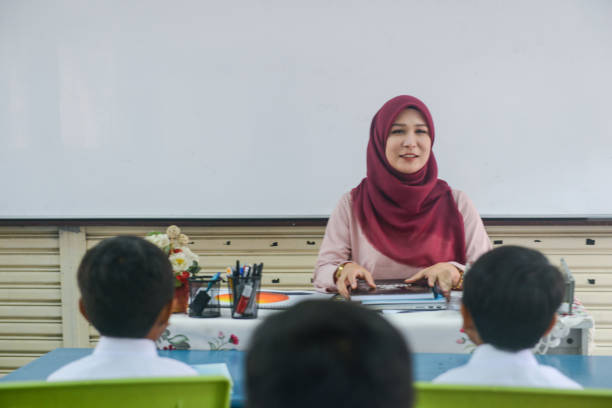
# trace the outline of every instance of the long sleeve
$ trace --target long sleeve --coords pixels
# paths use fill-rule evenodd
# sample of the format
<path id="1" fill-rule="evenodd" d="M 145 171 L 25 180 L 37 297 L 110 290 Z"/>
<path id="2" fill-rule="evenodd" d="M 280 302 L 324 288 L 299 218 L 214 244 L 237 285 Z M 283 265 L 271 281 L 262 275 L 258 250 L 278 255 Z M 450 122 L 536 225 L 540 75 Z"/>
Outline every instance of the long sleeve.
<path id="1" fill-rule="evenodd" d="M 473 203 L 466 194 L 458 190 L 453 190 L 453 194 L 459 210 L 463 217 L 465 233 L 466 251 L 466 257 L 468 265 L 473 263 L 483 254 L 489 251 L 492 247 L 491 242 L 485 229 L 481 218 L 476 208 Z M 465 270 L 465 265 L 453 262 L 453 264 Z"/>
<path id="2" fill-rule="evenodd" d="M 315 289 L 323 291 L 335 291 L 336 286 L 333 280 L 333 275 L 339 264 L 352 260 L 351 241 L 351 218 L 350 193 L 346 193 L 342 198 L 330 216 L 327 225 L 325 233 L 320 249 L 314 272 L 314 278 L 313 282 Z"/>

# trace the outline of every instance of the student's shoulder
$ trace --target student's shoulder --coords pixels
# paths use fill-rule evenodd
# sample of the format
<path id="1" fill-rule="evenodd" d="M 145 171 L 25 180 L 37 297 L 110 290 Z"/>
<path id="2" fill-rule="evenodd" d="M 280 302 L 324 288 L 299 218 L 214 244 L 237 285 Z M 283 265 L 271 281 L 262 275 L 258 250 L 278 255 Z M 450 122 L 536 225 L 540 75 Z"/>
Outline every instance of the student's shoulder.
<path id="1" fill-rule="evenodd" d="M 579 384 L 566 376 L 557 369 L 553 367 L 540 364 L 539 367 L 542 374 L 544 374 L 551 387 L 553 387 L 568 389 L 582 389 L 583 387 Z"/>
<path id="2" fill-rule="evenodd" d="M 47 377 L 47 381 L 58 381 L 75 380 L 80 378 L 82 370 L 86 368 L 92 356 L 87 356 L 80 359 L 67 364 L 61 367 L 52 373 Z"/>
<path id="3" fill-rule="evenodd" d="M 169 370 L 168 375 L 197 375 L 197 371 L 192 367 L 187 364 L 177 360 L 171 358 L 163 357 L 159 357 L 157 361 L 160 366 L 163 366 L 163 370 Z"/>
<path id="4" fill-rule="evenodd" d="M 450 384 L 465 383 L 469 376 L 465 376 L 468 372 L 468 368 L 464 365 L 459 367 L 453 368 L 441 374 L 432 380 L 432 383 L 441 383 Z"/>

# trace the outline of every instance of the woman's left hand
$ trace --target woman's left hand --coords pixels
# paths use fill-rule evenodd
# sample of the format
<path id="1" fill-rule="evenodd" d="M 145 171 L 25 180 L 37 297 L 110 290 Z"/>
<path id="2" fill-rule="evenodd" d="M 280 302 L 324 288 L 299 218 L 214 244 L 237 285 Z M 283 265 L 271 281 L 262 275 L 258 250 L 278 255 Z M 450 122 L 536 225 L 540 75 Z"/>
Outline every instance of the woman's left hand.
<path id="1" fill-rule="evenodd" d="M 449 297 L 452 287 L 459 282 L 461 276 L 457 267 L 450 263 L 442 262 L 433 265 L 420 271 L 411 277 L 405 280 L 406 283 L 413 283 L 419 280 L 426 279 L 428 286 L 433 287 L 436 283 L 445 297 Z"/>

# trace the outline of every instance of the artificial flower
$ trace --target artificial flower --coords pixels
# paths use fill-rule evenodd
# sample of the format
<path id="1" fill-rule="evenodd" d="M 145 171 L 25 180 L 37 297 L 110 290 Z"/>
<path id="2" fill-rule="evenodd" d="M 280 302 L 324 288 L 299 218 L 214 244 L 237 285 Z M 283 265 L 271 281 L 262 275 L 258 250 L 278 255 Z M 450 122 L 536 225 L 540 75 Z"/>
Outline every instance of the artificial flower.
<path id="1" fill-rule="evenodd" d="M 180 229 L 178 226 L 174 225 L 168 227 L 166 233 L 169 239 L 173 240 L 178 238 L 180 234 Z"/>
<path id="2" fill-rule="evenodd" d="M 178 243 L 182 246 L 187 246 L 189 243 L 189 238 L 188 236 L 184 234 L 180 234 L 177 239 Z"/>
<path id="3" fill-rule="evenodd" d="M 189 277 L 195 274 L 200 270 L 199 261 L 199 257 L 187 246 L 189 242 L 189 237 L 181 233 L 179 226 L 173 225 L 168 227 L 165 234 L 158 232 L 151 232 L 144 238 L 161 249 L 167 254 L 175 276 L 175 287 L 179 287 L 187 284 Z"/>
<path id="4" fill-rule="evenodd" d="M 155 234 L 149 235 L 145 237 L 145 239 L 160 248 L 163 249 L 169 246 L 170 245 L 170 241 L 167 235 L 165 234 L 157 233 Z"/>

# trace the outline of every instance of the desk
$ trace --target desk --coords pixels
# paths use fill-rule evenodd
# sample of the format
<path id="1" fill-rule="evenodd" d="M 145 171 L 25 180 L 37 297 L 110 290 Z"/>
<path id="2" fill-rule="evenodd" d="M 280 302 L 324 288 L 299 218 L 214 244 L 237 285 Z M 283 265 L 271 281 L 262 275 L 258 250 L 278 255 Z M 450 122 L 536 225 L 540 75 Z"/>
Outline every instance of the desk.
<path id="1" fill-rule="evenodd" d="M 263 318 L 277 312 L 278 310 L 260 309 L 258 319 L 231 319 L 229 309 L 222 308 L 222 317 L 209 319 L 199 318 L 191 318 L 183 314 L 172 314 L 168 328 L 157 343 L 159 349 L 224 350 L 244 350 L 248 347 L 253 331 Z M 383 314 L 402 334 L 410 345 L 412 351 L 418 353 L 469 353 L 476 347 L 461 331 L 462 319 L 458 309 L 459 299 L 453 299 L 449 310 L 388 314 Z M 576 300 L 574 307 L 574 314 L 560 317 L 551 334 L 541 340 L 534 351 L 539 354 L 590 354 L 593 345 L 592 336 L 593 318 L 588 315 L 580 302 Z"/>
<path id="2" fill-rule="evenodd" d="M 554 367 L 586 388 L 612 388 L 612 356 L 552 355 L 537 355 L 536 357 L 540 363 L 549 365 Z M 227 363 L 234 385 L 231 401 L 232 407 L 243 407 L 245 395 L 244 384 L 244 361 L 245 353 L 237 350 L 223 351 L 179 350 L 167 351 L 161 350 L 159 354 L 165 357 L 173 358 L 191 365 L 211 363 Z M 7 381 L 44 380 L 47 376 L 58 368 L 68 363 L 91 353 L 92 349 L 60 349 L 52 351 L 7 375 L 0 380 Z M 414 372 L 416 381 L 430 381 L 440 374 L 452 368 L 465 364 L 470 356 L 465 354 L 418 353 L 414 355 Z"/>

